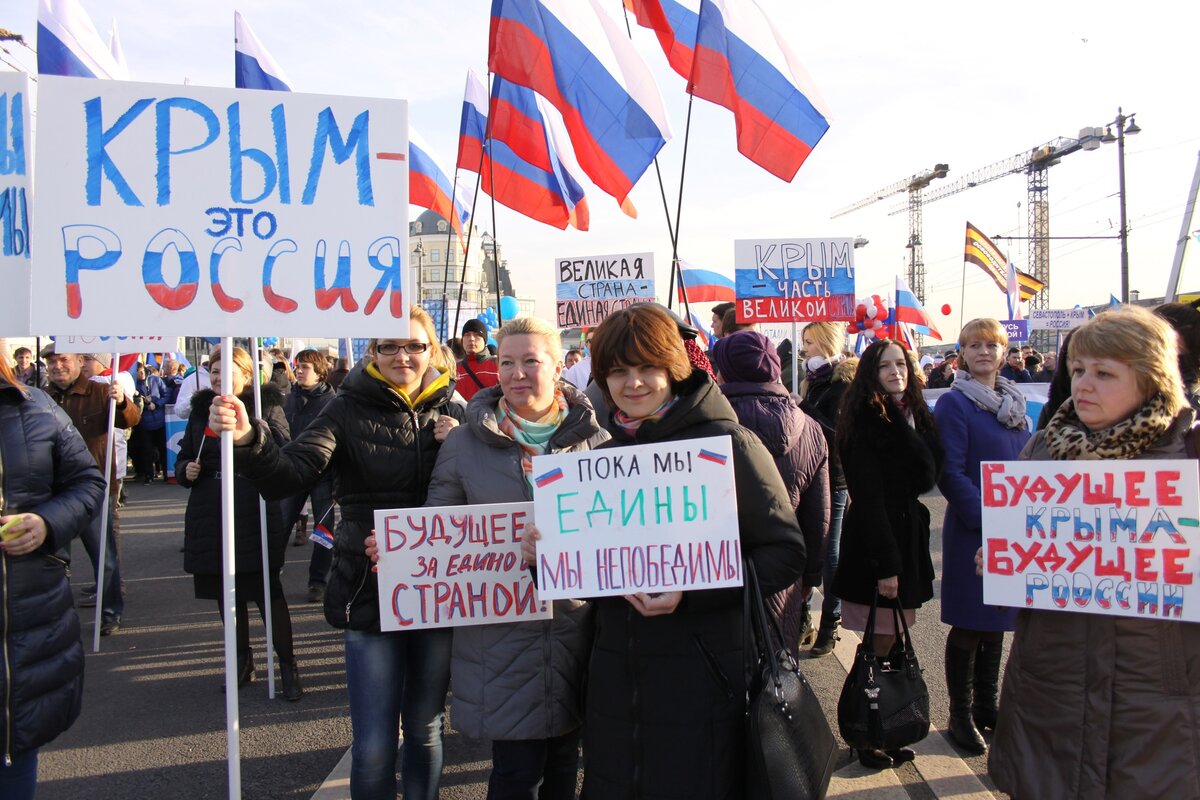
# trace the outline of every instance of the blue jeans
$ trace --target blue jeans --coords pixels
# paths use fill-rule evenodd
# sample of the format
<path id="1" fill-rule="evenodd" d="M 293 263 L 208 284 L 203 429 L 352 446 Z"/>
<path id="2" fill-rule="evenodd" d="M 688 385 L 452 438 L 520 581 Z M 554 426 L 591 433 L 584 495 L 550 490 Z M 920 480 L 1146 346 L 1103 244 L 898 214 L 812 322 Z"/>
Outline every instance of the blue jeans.
<path id="1" fill-rule="evenodd" d="M 405 800 L 436 800 L 443 760 L 442 733 L 445 701 L 449 682 L 452 629 L 433 629 L 416 631 L 386 633 L 346 630 L 345 635 L 345 656 L 352 730 L 351 797 L 355 800 L 395 800 L 398 729 L 403 729 L 402 775 Z"/>
<path id="2" fill-rule="evenodd" d="M 313 510 L 312 525 L 314 529 L 319 524 L 323 524 L 331 533 L 334 529 L 336 513 L 333 509 L 333 488 L 332 479 L 326 478 L 320 481 L 309 490 L 284 499 L 282 508 L 286 530 L 291 530 L 303 510 L 305 501 L 311 498 Z M 333 550 L 312 542 L 312 552 L 310 560 L 308 585 L 324 587 L 327 582 Z"/>
<path id="3" fill-rule="evenodd" d="M 103 620 L 120 619 L 123 613 L 124 603 L 121 591 L 121 582 L 117 536 L 119 529 L 119 512 L 115 507 L 116 493 L 109 498 L 109 525 L 102 526 L 99 511 L 93 518 L 81 536 L 82 542 L 92 564 L 92 576 L 98 573 L 101 528 L 106 527 L 107 541 L 105 551 L 105 577 L 103 581 Z"/>
<path id="4" fill-rule="evenodd" d="M 831 587 L 839 561 L 841 529 L 848 493 L 846 489 L 834 489 L 831 493 L 830 523 L 822 577 L 823 581 L 822 625 L 828 620 L 841 619 L 841 601 L 832 594 Z"/>
<path id="5" fill-rule="evenodd" d="M 11 766 L 6 766 L 0 760 L 0 798 L 7 800 L 33 800 L 35 795 L 37 774 L 38 750 L 34 749 L 13 756 L 13 762 Z"/>

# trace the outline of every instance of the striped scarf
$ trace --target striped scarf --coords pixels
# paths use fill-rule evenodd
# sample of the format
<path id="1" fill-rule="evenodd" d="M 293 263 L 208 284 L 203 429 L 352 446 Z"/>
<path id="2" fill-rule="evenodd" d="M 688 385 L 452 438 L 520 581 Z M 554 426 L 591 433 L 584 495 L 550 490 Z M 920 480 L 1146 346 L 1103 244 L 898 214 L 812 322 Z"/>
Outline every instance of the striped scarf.
<path id="1" fill-rule="evenodd" d="M 636 433 L 642 424 L 648 420 L 660 420 L 669 412 L 679 397 L 673 395 L 666 400 L 654 411 L 645 417 L 635 418 L 629 416 L 619 409 L 613 414 L 613 421 L 618 425 L 632 438 L 636 438 Z"/>
<path id="2" fill-rule="evenodd" d="M 502 396 L 497 407 L 497 424 L 500 431 L 507 435 L 517 443 L 522 453 L 521 463 L 524 475 L 532 488 L 532 457 L 546 453 L 550 438 L 567 417 L 569 407 L 565 396 L 561 389 L 556 386 L 554 401 L 549 411 L 540 419 L 533 421 L 524 419 L 514 412 L 506 399 Z"/>

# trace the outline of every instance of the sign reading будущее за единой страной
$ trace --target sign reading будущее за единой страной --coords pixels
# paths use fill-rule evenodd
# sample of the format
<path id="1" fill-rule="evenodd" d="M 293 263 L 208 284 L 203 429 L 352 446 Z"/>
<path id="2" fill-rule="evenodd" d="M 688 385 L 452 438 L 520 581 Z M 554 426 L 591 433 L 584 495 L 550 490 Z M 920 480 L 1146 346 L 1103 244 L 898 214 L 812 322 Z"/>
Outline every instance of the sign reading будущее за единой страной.
<path id="1" fill-rule="evenodd" d="M 1200 494 L 1195 460 L 1138 460 L 1134 461 L 1056 461 L 984 462 L 981 466 L 984 584 L 984 602 L 995 605 L 1103 614 L 1163 620 L 1200 621 L 1200 601 L 1190 601 L 1200 561 Z"/>

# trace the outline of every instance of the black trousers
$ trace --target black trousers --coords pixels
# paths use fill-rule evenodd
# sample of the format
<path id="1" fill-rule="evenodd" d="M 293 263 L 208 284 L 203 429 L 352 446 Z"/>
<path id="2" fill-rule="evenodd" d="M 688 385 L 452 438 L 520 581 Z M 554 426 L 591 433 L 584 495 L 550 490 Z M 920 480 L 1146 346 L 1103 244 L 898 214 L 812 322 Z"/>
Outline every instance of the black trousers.
<path id="1" fill-rule="evenodd" d="M 579 762 L 579 745 L 582 731 L 581 727 L 563 735 L 547 739 L 527 740 L 493 740 L 493 766 L 488 785 L 487 800 L 574 800 Z"/>

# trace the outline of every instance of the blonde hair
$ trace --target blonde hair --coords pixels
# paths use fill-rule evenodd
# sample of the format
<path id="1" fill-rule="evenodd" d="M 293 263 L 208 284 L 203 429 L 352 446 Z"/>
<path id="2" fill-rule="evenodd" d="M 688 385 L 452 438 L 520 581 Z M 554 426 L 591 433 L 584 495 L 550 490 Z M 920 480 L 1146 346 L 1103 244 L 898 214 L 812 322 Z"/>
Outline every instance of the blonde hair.
<path id="1" fill-rule="evenodd" d="M 961 329 L 958 342 L 960 348 L 965 348 L 968 343 L 975 340 L 998 343 L 1003 348 L 1008 347 L 1008 338 L 1005 330 L 995 318 L 977 318 L 969 322 Z"/>
<path id="2" fill-rule="evenodd" d="M 413 324 L 420 325 L 426 332 L 430 348 L 430 365 L 441 371 L 447 371 L 453 366 L 453 361 L 447 361 L 440 345 L 435 326 L 431 317 L 420 305 L 410 305 L 409 315 L 410 329 Z M 373 338 L 368 341 L 366 352 L 374 358 L 379 338 Z"/>
<path id="3" fill-rule="evenodd" d="M 812 338 L 821 349 L 823 357 L 830 358 L 843 352 L 845 340 L 845 324 L 838 322 L 814 322 L 807 325 L 803 330 L 801 336 L 800 350 L 803 351 L 803 338 L 807 336 Z"/>
<path id="4" fill-rule="evenodd" d="M 494 335 L 498 348 L 507 336 L 528 335 L 540 336 L 545 340 L 547 351 L 551 357 L 552 362 L 562 362 L 563 354 L 561 337 L 556 329 L 544 320 L 534 317 L 520 317 L 505 323 Z"/>
<path id="5" fill-rule="evenodd" d="M 248 352 L 243 347 L 235 346 L 231 352 L 231 357 L 234 365 L 244 373 L 246 382 L 251 383 L 254 373 L 254 365 Z M 209 364 L 219 364 L 221 360 L 221 345 L 216 345 L 209 351 Z"/>
<path id="6" fill-rule="evenodd" d="M 1175 415 L 1184 405 L 1183 387 L 1178 367 L 1178 337 L 1175 331 L 1165 320 L 1138 306 L 1125 305 L 1118 308 L 1103 312 L 1074 331 L 1068 348 L 1068 360 L 1072 361 L 1081 357 L 1110 358 L 1122 363 L 1134 370 L 1139 390 L 1149 398 L 1160 393 L 1166 402 L 1168 413 Z"/>

